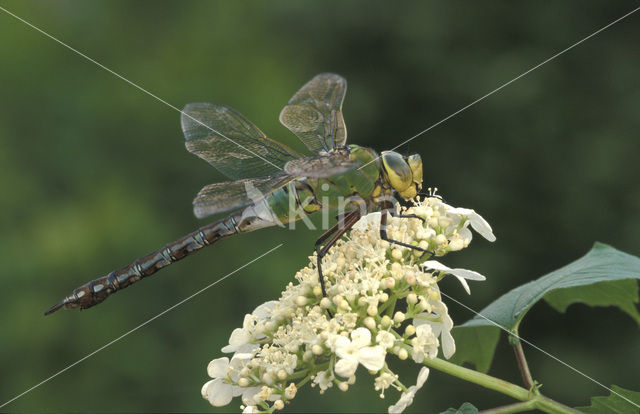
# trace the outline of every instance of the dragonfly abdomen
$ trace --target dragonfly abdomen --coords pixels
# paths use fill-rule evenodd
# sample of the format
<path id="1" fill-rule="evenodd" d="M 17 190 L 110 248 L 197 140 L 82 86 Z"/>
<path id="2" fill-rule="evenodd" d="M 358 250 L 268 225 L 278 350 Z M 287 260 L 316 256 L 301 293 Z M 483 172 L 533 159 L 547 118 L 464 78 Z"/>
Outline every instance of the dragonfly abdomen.
<path id="1" fill-rule="evenodd" d="M 257 218 L 242 218 L 242 210 L 201 228 L 177 240 L 170 243 L 148 255 L 137 260 L 131 264 L 111 272 L 107 275 L 91 281 L 76 289 L 68 296 L 45 312 L 45 315 L 52 313 L 63 307 L 68 309 L 75 308 L 85 309 L 99 304 L 112 294 L 127 287 L 136 282 L 155 273 L 159 270 L 197 251 L 222 239 L 243 231 L 249 231 L 244 228 L 254 223 L 250 220 Z"/>

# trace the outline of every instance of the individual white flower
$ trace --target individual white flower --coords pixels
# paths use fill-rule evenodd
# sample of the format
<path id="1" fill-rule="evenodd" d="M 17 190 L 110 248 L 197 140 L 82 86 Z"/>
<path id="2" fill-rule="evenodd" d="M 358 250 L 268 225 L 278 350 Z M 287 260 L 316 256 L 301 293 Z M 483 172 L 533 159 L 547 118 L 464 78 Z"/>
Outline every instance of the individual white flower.
<path id="1" fill-rule="evenodd" d="M 264 338 L 266 336 L 260 331 L 256 331 L 256 326 L 262 323 L 268 318 L 278 302 L 276 301 L 269 301 L 257 307 L 251 314 L 245 315 L 242 328 L 235 328 L 229 339 L 229 345 L 222 348 L 222 352 L 229 353 L 236 352 L 247 353 L 259 347 L 254 341 Z"/>
<path id="2" fill-rule="evenodd" d="M 415 328 L 416 331 L 415 336 L 411 341 L 412 349 L 412 357 L 415 362 L 420 363 L 426 358 L 434 359 L 437 355 L 438 349 L 438 340 L 432 330 L 431 325 L 427 324 L 423 324 Z"/>
<path id="3" fill-rule="evenodd" d="M 396 404 L 389 407 L 388 410 L 389 413 L 402 413 L 408 406 L 412 404 L 415 395 L 419 389 L 423 386 L 427 379 L 430 370 L 426 367 L 422 367 L 418 375 L 417 381 L 416 385 L 409 387 L 408 391 L 402 394 L 399 400 Z"/>
<path id="4" fill-rule="evenodd" d="M 471 280 L 483 281 L 487 279 L 484 276 L 477 272 L 470 270 L 458 268 L 450 268 L 439 262 L 434 260 L 429 260 L 422 263 L 426 268 L 431 269 L 442 271 L 452 275 L 458 279 L 467 293 L 470 294 L 470 290 L 469 286 L 466 281 L 466 279 Z"/>
<path id="5" fill-rule="evenodd" d="M 496 238 L 492 231 L 491 227 L 487 221 L 472 209 L 460 208 L 452 207 L 447 205 L 443 203 L 445 207 L 447 213 L 452 214 L 458 214 L 467 217 L 468 221 L 473 229 L 486 239 L 491 242 L 495 241 Z"/>
<path id="6" fill-rule="evenodd" d="M 320 387 L 321 393 L 325 391 L 333 385 L 334 376 L 332 370 L 327 370 L 323 371 L 319 371 L 315 376 L 312 382 Z"/>
<path id="7" fill-rule="evenodd" d="M 241 394 L 237 388 L 240 388 L 225 382 L 223 378 L 218 378 L 211 380 L 204 384 L 201 391 L 203 398 L 207 399 L 211 405 L 218 407 L 225 406 L 231 402 L 232 398 Z"/>
<path id="8" fill-rule="evenodd" d="M 253 405 L 248 405 L 243 409 L 242 414 L 255 414 L 260 412 L 257 406 Z"/>
<path id="9" fill-rule="evenodd" d="M 383 347 L 383 348 L 388 349 L 394 346 L 395 340 L 396 339 L 394 335 L 388 331 L 380 330 L 376 336 L 376 342 Z"/>
<path id="10" fill-rule="evenodd" d="M 214 406 L 223 406 L 228 405 L 232 398 L 241 395 L 246 392 L 251 392 L 251 388 L 246 388 L 240 387 L 235 384 L 237 382 L 239 373 L 242 368 L 252 356 L 252 354 L 237 354 L 229 361 L 228 357 L 218 358 L 213 360 L 208 364 L 207 371 L 208 375 L 213 379 L 204 384 L 201 391 L 202 396 L 210 402 Z"/>
<path id="11" fill-rule="evenodd" d="M 354 330 L 351 334 L 351 340 L 345 337 L 338 338 L 335 343 L 335 353 L 340 358 L 335 365 L 335 372 L 339 375 L 346 378 L 351 377 L 355 372 L 359 363 L 369 370 L 378 371 L 383 367 L 386 354 L 384 348 L 378 345 L 374 346 L 369 346 L 371 343 L 371 332 L 366 328 L 361 327 Z"/>
<path id="12" fill-rule="evenodd" d="M 384 398 L 384 391 L 388 388 L 398 379 L 398 375 L 396 375 L 390 372 L 383 372 L 376 378 L 374 383 L 374 387 L 376 391 L 381 391 L 380 398 Z"/>
<path id="13" fill-rule="evenodd" d="M 415 316 L 413 320 L 413 324 L 415 327 L 426 324 L 430 325 L 433 333 L 436 337 L 440 337 L 443 354 L 448 360 L 456 351 L 454 337 L 450 334 L 453 327 L 453 321 L 449 315 L 446 305 L 442 302 L 439 301 L 432 309 L 433 317 L 429 314 L 425 313 L 421 313 Z"/>

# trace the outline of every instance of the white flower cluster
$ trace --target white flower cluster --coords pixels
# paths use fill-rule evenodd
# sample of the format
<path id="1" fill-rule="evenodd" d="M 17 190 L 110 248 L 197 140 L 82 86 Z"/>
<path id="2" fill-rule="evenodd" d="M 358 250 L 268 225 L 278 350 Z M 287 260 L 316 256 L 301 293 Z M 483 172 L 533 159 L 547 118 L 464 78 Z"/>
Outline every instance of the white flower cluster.
<path id="1" fill-rule="evenodd" d="M 442 300 L 437 282 L 447 274 L 455 276 L 469 293 L 468 280 L 484 280 L 483 276 L 470 270 L 449 268 L 434 260 L 426 260 L 431 255 L 381 240 L 379 233 L 380 213 L 372 213 L 362 218 L 353 228 L 349 235 L 338 242 L 325 257 L 322 264 L 328 296 L 324 298 L 319 284 L 315 256 L 311 257 L 310 264 L 296 274 L 297 283 L 288 285 L 279 300 L 265 303 L 244 319 L 243 327 L 234 330 L 226 347 L 221 350 L 234 356 L 211 360 L 207 372 L 212 379 L 202 387 L 202 396 L 215 406 L 229 405 L 233 397 L 242 396 L 244 413 L 271 412 L 281 409 L 295 397 L 298 388 L 309 382 L 322 393 L 334 385 L 344 392 L 355 382 L 357 368 L 361 365 L 375 377 L 374 387 L 382 399 L 390 387 L 402 392 L 400 400 L 389 408 L 389 412 L 401 412 L 411 403 L 416 392 L 426 381 L 428 369 L 423 367 L 414 386 L 406 387 L 386 364 L 388 354 L 395 354 L 401 361 L 410 358 L 419 364 L 426 358 L 435 358 L 440 350 L 446 359 L 455 353 L 455 343 L 450 333 L 453 323 Z M 414 206 L 401 212 L 416 215 L 422 219 L 389 217 L 386 234 L 392 239 L 420 247 L 434 253 L 436 257 L 467 247 L 472 239 L 471 227 L 490 241 L 496 240 L 488 223 L 472 210 L 451 207 L 434 196 L 423 200 L 417 199 Z"/>

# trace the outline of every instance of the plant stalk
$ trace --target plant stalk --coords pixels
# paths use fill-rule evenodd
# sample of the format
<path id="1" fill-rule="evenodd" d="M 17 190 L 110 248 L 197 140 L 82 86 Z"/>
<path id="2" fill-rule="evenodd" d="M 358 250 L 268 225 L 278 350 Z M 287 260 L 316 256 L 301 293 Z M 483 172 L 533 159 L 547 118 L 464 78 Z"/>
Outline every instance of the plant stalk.
<path id="1" fill-rule="evenodd" d="M 429 367 L 498 392 L 509 396 L 520 401 L 526 402 L 531 404 L 529 409 L 534 408 L 552 414 L 574 414 L 579 412 L 540 394 L 535 390 L 527 390 L 517 385 L 483 373 L 460 366 L 438 358 L 430 359 L 425 357 L 423 364 Z"/>
<path id="2" fill-rule="evenodd" d="M 516 413 L 520 412 L 533 410 L 535 407 L 535 401 L 531 400 L 532 401 L 520 402 L 511 404 L 480 411 L 479 414 L 507 414 Z"/>
<path id="3" fill-rule="evenodd" d="M 530 390 L 535 386 L 534 381 L 531 375 L 529 367 L 525 357 L 521 343 L 518 339 L 517 341 L 513 346 L 514 351 L 517 362 L 525 387 Z"/>

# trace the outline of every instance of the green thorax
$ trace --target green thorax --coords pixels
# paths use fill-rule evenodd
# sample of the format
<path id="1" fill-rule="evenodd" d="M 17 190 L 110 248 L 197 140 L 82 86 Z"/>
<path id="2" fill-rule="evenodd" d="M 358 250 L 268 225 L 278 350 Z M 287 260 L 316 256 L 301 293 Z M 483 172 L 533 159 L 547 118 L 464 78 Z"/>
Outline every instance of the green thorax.
<path id="1" fill-rule="evenodd" d="M 317 211 L 322 208 L 341 209 L 346 208 L 349 203 L 356 204 L 362 201 L 369 205 L 380 191 L 381 187 L 380 161 L 376 152 L 370 149 L 354 145 L 349 145 L 350 157 L 358 161 L 360 166 L 345 173 L 326 178 L 307 178 L 293 182 L 269 195 L 266 200 L 269 208 L 281 223 L 298 220 L 302 217 L 299 213 L 309 214 Z"/>
<path id="2" fill-rule="evenodd" d="M 340 207 L 344 204 L 344 200 L 349 197 L 359 197 L 365 200 L 369 200 L 372 195 L 380 176 L 380 164 L 377 153 L 371 149 L 362 147 L 355 145 L 349 145 L 350 157 L 358 161 L 361 166 L 345 173 L 322 179 L 316 179 L 310 178 L 306 180 L 313 191 L 318 202 L 329 207 L 334 208 Z"/>

